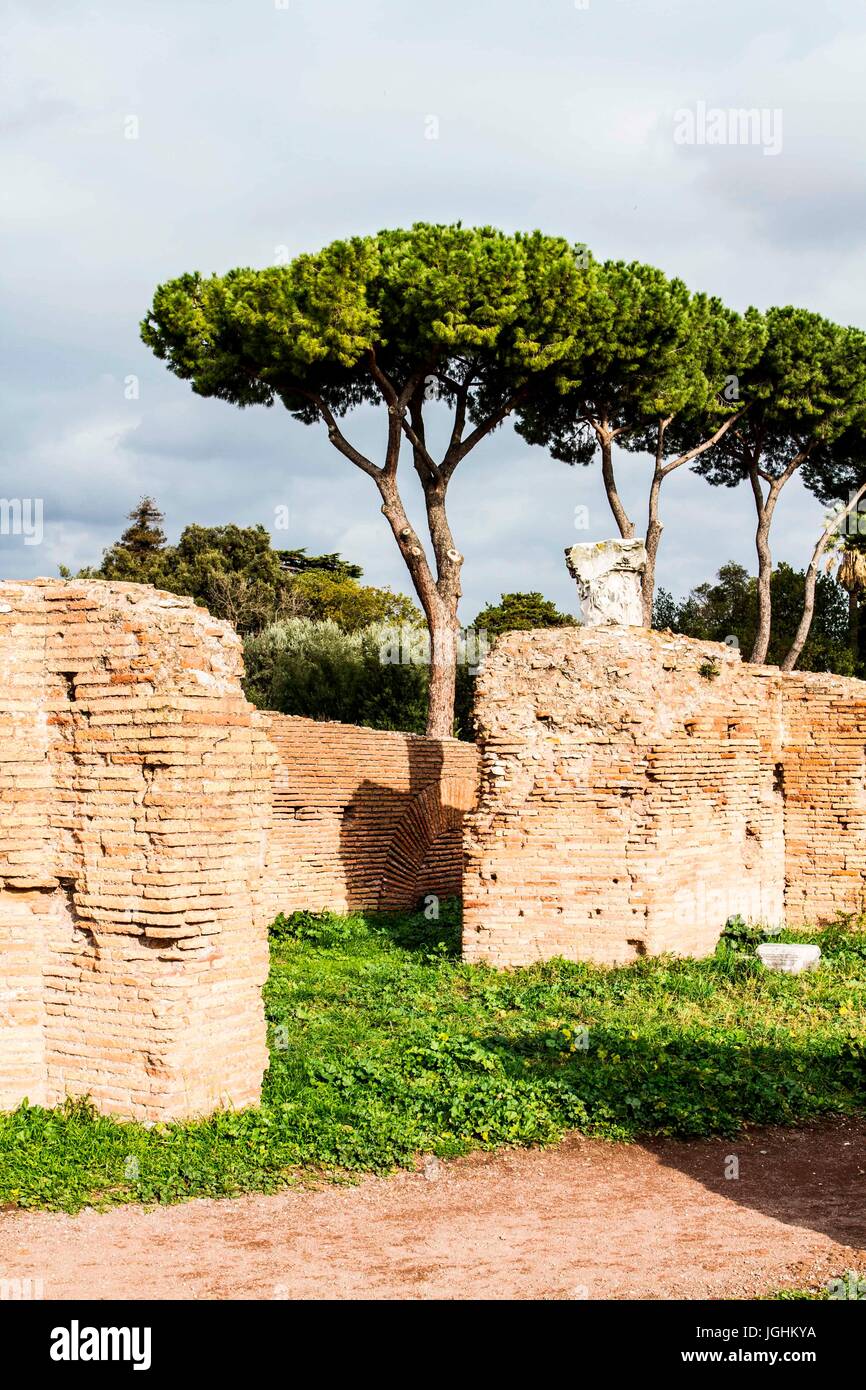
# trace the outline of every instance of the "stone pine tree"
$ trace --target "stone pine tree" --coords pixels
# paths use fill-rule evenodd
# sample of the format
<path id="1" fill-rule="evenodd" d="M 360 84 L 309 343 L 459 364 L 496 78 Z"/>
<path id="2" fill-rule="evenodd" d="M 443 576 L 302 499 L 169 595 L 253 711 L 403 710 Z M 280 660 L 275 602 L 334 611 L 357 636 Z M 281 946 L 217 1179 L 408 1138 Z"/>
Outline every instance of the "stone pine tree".
<path id="1" fill-rule="evenodd" d="M 771 526 L 782 490 L 816 453 L 828 450 L 849 431 L 860 432 L 866 420 L 866 335 L 860 329 L 841 327 L 816 313 L 789 306 L 766 311 L 767 341 L 759 360 L 741 378 L 741 388 L 750 402 L 748 410 L 696 469 L 715 484 L 733 486 L 744 480 L 750 484 L 757 512 L 756 545 L 758 564 L 758 627 L 749 660 L 760 664 L 766 660 L 771 635 L 772 613 L 771 580 L 772 571 Z"/>
<path id="2" fill-rule="evenodd" d="M 781 670 L 794 669 L 808 638 L 815 610 L 816 589 L 822 560 L 829 547 L 841 548 L 840 564 L 841 576 L 853 600 L 854 615 L 863 572 L 862 552 L 853 545 L 845 551 L 844 539 L 859 536 L 860 504 L 866 493 L 866 439 L 861 427 L 848 430 L 831 442 L 813 451 L 803 466 L 803 481 L 816 498 L 828 508 L 824 526 L 816 542 L 806 571 L 803 612 L 791 645 L 781 664 Z M 852 519 L 859 525 L 851 526 Z"/>
<path id="3" fill-rule="evenodd" d="M 660 512 L 662 486 L 670 474 L 710 453 L 750 408 L 748 397 L 740 388 L 740 376 L 758 359 L 767 335 L 762 316 L 753 308 L 741 316 L 725 306 L 718 298 L 701 294 L 693 295 L 683 325 L 685 335 L 677 355 L 680 360 L 659 385 L 654 417 L 644 431 L 637 430 L 622 442 L 627 451 L 649 452 L 652 470 L 647 500 L 646 550 L 647 562 L 642 581 L 644 624 L 651 627 L 658 551 L 663 529 Z"/>
<path id="4" fill-rule="evenodd" d="M 428 734 L 441 737 L 452 734 L 462 557 L 445 507 L 449 485 L 459 465 L 534 391 L 554 382 L 566 390 L 576 363 L 583 322 L 587 257 L 563 240 L 538 233 L 507 235 L 490 228 L 417 224 L 411 228 L 335 242 L 288 265 L 259 270 L 238 269 L 221 276 L 183 275 L 159 287 L 141 330 L 144 342 L 199 394 L 245 406 L 282 404 L 298 421 L 322 426 L 335 450 L 371 480 L 422 607 L 432 637 Z M 366 405 L 381 407 L 385 424 L 382 453 L 372 459 L 351 441 L 344 422 L 353 408 Z M 397 476 L 406 451 L 423 494 L 427 535 L 423 540 L 407 516 Z M 444 449 L 435 452 L 427 422 L 433 405 L 450 411 Z"/>
<path id="5" fill-rule="evenodd" d="M 614 446 L 649 455 L 653 464 L 647 494 L 646 546 L 648 561 L 642 582 L 645 625 L 651 626 L 657 554 L 663 529 L 660 517 L 661 487 L 670 473 L 700 457 L 723 437 L 747 407 L 738 387 L 742 372 L 754 363 L 762 348 L 765 334 L 761 317 L 754 309 L 741 316 L 713 297 L 691 294 L 681 280 L 668 278 L 660 270 L 638 263 L 609 262 L 591 267 L 586 331 L 572 390 L 533 396 L 521 410 L 519 429 L 530 442 L 548 445 L 554 456 L 570 464 L 588 464 L 599 451 L 606 497 L 622 538 L 633 538 L 637 529 L 619 493 L 615 473 Z"/>

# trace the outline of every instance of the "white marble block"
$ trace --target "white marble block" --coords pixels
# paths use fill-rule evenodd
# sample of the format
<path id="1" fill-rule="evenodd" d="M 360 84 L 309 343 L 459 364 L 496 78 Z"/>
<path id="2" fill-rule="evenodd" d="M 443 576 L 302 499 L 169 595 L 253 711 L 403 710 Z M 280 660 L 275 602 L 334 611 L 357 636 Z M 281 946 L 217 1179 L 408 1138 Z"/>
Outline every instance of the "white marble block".
<path id="1" fill-rule="evenodd" d="M 766 943 L 756 947 L 756 952 L 762 963 L 767 969 L 782 973 L 797 974 L 817 968 L 821 955 L 820 946 L 810 944 Z"/>
<path id="2" fill-rule="evenodd" d="M 602 542 L 577 544 L 565 551 L 567 567 L 577 583 L 584 623 L 589 626 L 610 625 L 643 626 L 641 580 L 647 561 L 644 543 L 639 540 L 611 540 Z"/>

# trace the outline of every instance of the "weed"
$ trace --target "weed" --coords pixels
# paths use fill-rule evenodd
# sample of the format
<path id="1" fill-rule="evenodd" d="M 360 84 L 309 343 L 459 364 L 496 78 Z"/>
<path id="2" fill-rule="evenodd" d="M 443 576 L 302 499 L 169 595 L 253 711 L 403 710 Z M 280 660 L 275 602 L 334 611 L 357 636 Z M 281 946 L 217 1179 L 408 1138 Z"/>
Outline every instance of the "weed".
<path id="1" fill-rule="evenodd" d="M 707 959 L 648 958 L 614 970 L 556 960 L 505 973 L 458 959 L 459 907 L 450 902 L 433 921 L 420 912 L 301 913 L 278 919 L 271 933 L 272 966 L 264 997 L 272 1047 L 261 1106 L 197 1121 L 146 1127 L 101 1116 L 81 1100 L 50 1110 L 26 1104 L 0 1117 L 0 1203 L 65 1210 L 133 1201 L 158 1202 L 277 1189 L 313 1174 L 334 1176 L 413 1165 L 419 1152 L 444 1157 L 479 1148 L 551 1143 L 570 1129 L 615 1141 L 653 1135 L 685 1137 L 734 1134 L 747 1124 L 790 1124 L 866 1110 L 866 935 L 843 921 L 820 933 L 782 933 L 778 939 L 816 941 L 822 948 L 822 970 L 793 976 L 763 970 L 752 954 L 754 928 L 730 922 L 721 952 Z"/>

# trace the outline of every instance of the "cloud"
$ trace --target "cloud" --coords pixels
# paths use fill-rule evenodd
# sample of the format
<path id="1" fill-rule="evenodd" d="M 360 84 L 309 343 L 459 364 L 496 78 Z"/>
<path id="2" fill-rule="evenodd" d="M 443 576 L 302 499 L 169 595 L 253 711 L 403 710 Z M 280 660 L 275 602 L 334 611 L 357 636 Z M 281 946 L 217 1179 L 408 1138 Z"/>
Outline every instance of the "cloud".
<path id="1" fill-rule="evenodd" d="M 0 536 L 0 568 L 17 577 L 97 560 L 142 491 L 158 496 L 172 536 L 187 522 L 273 522 L 275 506 L 289 505 L 292 530 L 282 543 L 343 552 L 363 565 L 370 581 L 406 588 L 406 577 L 370 482 L 335 455 L 319 431 L 302 427 L 279 409 L 242 411 L 195 397 L 143 348 L 137 331 L 156 282 L 186 269 L 268 264 L 282 245 L 294 254 L 341 235 L 424 218 L 543 228 L 590 244 L 599 255 L 645 259 L 739 306 L 795 301 L 853 323 L 866 321 L 863 190 L 854 175 L 860 159 L 866 24 L 843 0 L 823 5 L 733 0 L 719 14 L 688 0 L 647 7 L 641 0 L 534 7 L 511 0 L 407 8 L 404 3 L 295 0 L 284 11 L 268 1 L 151 0 L 143 7 L 47 0 L 39 7 L 13 3 L 6 42 L 4 186 L 8 231 L 0 274 L 5 310 L 3 494 L 45 498 L 46 540 L 41 548 Z M 486 442 L 455 477 L 451 506 L 455 536 L 465 556 L 465 618 L 503 591 L 541 588 L 565 608 L 574 608 L 574 590 L 561 557 L 566 544 L 613 533 L 597 470 L 569 470 L 503 429 Z M 753 567 L 751 498 L 746 491 L 717 493 L 684 469 L 666 484 L 660 583 L 681 593 L 733 557 Z M 782 107 L 785 147 L 775 160 L 752 148 L 681 148 L 672 141 L 673 112 L 700 99 L 717 105 Z M 804 563 L 821 512 L 797 484 L 783 497 L 775 541 L 778 557 Z M 645 507 L 646 463 L 627 457 L 620 464 L 625 496 L 637 519 Z M 347 426 L 366 448 L 380 448 L 382 422 L 367 410 Z M 423 520 L 411 469 L 403 485 L 412 519 Z M 574 506 L 589 506 L 591 532 L 574 532 Z M 439 118 L 439 139 L 424 139 L 429 115 Z M 124 395 L 129 376 L 138 378 L 137 398 Z"/>

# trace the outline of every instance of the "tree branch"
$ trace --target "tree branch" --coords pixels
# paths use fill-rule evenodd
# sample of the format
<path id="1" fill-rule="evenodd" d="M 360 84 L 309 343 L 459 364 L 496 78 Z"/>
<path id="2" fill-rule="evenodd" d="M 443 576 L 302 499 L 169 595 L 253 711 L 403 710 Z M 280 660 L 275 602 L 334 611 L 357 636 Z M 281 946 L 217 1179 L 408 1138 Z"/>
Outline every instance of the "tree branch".
<path id="1" fill-rule="evenodd" d="M 694 448 L 685 452 L 662 469 L 663 476 L 684 464 L 692 461 L 715 445 L 733 425 L 736 421 L 740 420 L 748 408 L 746 405 L 742 410 L 728 417 L 713 435 Z"/>
<path id="2" fill-rule="evenodd" d="M 818 565 L 833 531 L 841 529 L 842 524 L 866 493 L 866 482 L 864 482 L 842 512 L 833 516 L 826 526 L 815 547 L 805 576 L 804 606 L 800 621 L 791 646 L 780 666 L 781 671 L 791 671 L 799 658 L 810 631 L 814 610 Z"/>
<path id="3" fill-rule="evenodd" d="M 409 402 L 411 424 L 403 417 L 402 422 L 403 430 L 413 447 L 413 455 L 415 467 L 423 484 L 425 483 L 425 467 L 427 472 L 427 478 L 436 481 L 441 481 L 441 472 L 427 449 L 421 401 L 419 397 L 420 386 L 416 386 L 416 390 Z"/>
<path id="4" fill-rule="evenodd" d="M 291 385 L 287 390 L 308 400 L 315 406 L 326 425 L 329 439 L 334 447 L 370 477 L 378 479 L 383 470 L 377 466 L 350 443 L 342 433 L 332 412 L 320 395 Z"/>
<path id="5" fill-rule="evenodd" d="M 459 446 L 465 425 L 467 405 L 472 373 L 471 368 L 462 382 L 455 384 L 455 411 L 453 425 L 445 458 L 450 457 L 451 453 Z"/>
<path id="6" fill-rule="evenodd" d="M 454 451 L 449 450 L 441 470 L 444 477 L 448 480 L 458 464 L 481 440 L 501 423 L 515 408 L 526 395 L 529 387 L 523 386 L 516 392 L 491 416 L 475 428 L 469 436 L 461 440 Z"/>

